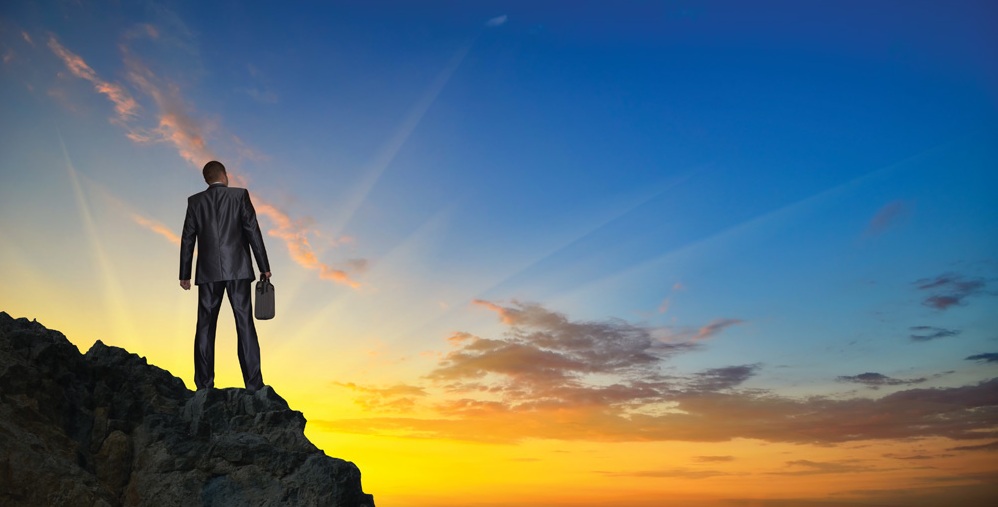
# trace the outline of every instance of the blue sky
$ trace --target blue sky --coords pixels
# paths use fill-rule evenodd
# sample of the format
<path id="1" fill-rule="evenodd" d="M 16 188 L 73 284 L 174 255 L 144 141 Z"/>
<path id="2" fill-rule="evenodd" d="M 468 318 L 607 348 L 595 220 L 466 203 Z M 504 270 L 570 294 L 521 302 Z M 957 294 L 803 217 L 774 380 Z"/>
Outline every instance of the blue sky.
<path id="1" fill-rule="evenodd" d="M 0 309 L 63 330 L 84 349 L 95 339 L 127 347 L 189 380 L 188 336 L 193 328 L 193 301 L 176 289 L 176 244 L 185 197 L 202 189 L 199 167 L 216 157 L 252 192 L 265 230 L 284 315 L 261 329 L 268 382 L 324 422 L 320 442 L 358 434 L 355 452 L 376 457 L 383 434 L 419 436 L 436 418 L 490 426 L 448 404 L 497 397 L 512 411 L 563 389 L 666 378 L 695 390 L 718 389 L 752 406 L 764 406 L 761 394 L 802 403 L 817 396 L 844 402 L 981 385 L 993 377 L 998 334 L 995 300 L 998 272 L 998 48 L 991 2 L 400 2 L 212 3 L 24 1 L 0 7 L 0 178 L 0 277 L 24 293 L 2 292 Z M 554 356 L 585 362 L 571 336 L 604 332 L 610 348 L 641 338 L 661 361 L 653 376 L 640 361 L 620 368 L 553 361 Z M 619 416 L 645 402 L 638 397 L 600 407 Z M 390 411 L 405 406 L 419 422 L 402 428 Z M 397 477 L 388 458 L 371 458 L 380 477 Z M 431 428 L 439 438 L 466 438 L 441 426 Z M 620 435 L 594 421 L 591 436 Z M 918 438 L 965 438 L 929 429 Z M 134 296 L 135 284 L 147 285 L 148 303 Z M 523 438 L 551 439 L 551 433 L 524 430 Z M 238 383 L 233 363 L 219 374 Z M 370 425 L 367 434 L 350 425 L 353 419 Z M 386 479 L 385 491 L 406 489 Z"/>

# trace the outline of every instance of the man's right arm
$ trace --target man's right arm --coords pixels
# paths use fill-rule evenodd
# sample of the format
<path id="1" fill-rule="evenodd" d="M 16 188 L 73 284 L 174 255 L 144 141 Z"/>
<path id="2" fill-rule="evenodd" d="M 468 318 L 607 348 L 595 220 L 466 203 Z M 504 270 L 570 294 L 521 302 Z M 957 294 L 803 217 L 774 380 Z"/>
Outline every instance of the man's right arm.
<path id="1" fill-rule="evenodd" d="M 196 240 L 196 224 L 192 208 L 189 200 L 187 210 L 181 237 L 180 254 L 180 274 L 181 285 L 185 290 L 189 290 L 191 277 L 194 248 Z"/>

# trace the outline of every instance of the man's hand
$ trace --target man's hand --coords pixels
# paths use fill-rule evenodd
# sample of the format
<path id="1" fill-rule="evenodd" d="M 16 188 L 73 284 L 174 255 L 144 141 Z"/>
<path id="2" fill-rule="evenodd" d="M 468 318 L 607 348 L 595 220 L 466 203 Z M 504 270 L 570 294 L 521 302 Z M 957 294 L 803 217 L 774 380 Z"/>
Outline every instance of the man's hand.
<path id="1" fill-rule="evenodd" d="M 271 272 L 268 271 L 268 272 L 261 273 L 263 277 L 269 280 L 271 277 Z"/>
<path id="2" fill-rule="evenodd" d="M 185 290 L 190 290 L 191 286 L 191 282 L 190 279 L 186 279 L 188 280 L 180 280 L 180 286 Z"/>

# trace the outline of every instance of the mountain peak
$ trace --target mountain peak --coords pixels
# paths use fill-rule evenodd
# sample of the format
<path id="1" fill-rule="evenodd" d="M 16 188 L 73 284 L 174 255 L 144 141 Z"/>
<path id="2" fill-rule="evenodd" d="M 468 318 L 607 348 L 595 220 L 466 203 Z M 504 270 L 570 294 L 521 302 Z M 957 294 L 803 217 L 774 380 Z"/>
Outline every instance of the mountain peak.
<path id="1" fill-rule="evenodd" d="M 190 391 L 179 378 L 124 349 L 98 342 L 84 355 L 60 333 L 28 319 L 15 319 L 0 311 L 0 505 L 186 506 L 299 506 L 374 507 L 373 497 L 362 491 L 360 470 L 351 462 L 327 456 L 304 436 L 305 419 L 269 386 L 254 393 L 237 388 Z"/>

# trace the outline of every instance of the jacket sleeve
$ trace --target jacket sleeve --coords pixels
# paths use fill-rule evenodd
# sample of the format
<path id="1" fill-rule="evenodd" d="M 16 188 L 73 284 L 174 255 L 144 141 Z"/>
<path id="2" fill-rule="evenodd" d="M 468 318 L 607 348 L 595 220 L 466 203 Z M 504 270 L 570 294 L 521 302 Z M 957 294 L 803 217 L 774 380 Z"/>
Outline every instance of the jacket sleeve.
<path id="1" fill-rule="evenodd" d="M 248 190 L 244 190 L 244 196 L 242 209 L 244 234 L 248 241 L 251 247 L 259 269 L 261 273 L 270 271 L 269 262 L 254 207 L 253 207 Z"/>
<path id="2" fill-rule="evenodd" d="M 189 200 L 185 219 L 182 231 L 180 249 L 180 265 L 179 280 L 191 280 L 192 264 L 195 244 L 197 235 L 195 221 L 190 201 Z"/>

